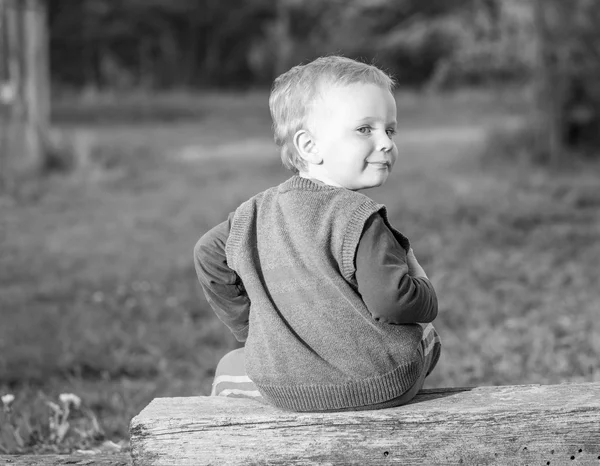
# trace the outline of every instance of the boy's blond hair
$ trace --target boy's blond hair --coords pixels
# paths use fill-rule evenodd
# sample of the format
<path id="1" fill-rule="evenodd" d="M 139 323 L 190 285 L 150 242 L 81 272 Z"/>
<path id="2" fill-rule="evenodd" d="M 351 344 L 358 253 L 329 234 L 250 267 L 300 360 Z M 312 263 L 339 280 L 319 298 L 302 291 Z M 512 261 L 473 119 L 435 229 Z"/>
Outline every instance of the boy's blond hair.
<path id="1" fill-rule="evenodd" d="M 342 56 L 325 56 L 317 59 L 307 64 L 295 66 L 285 73 L 276 78 L 273 84 L 269 101 L 270 110 L 273 122 L 274 138 L 276 143 L 281 149 L 281 158 L 285 167 L 297 173 L 306 168 L 305 162 L 297 152 L 293 142 L 293 137 L 299 130 L 304 128 L 312 105 L 321 86 L 326 85 L 337 85 L 341 86 L 359 83 L 375 84 L 391 91 L 395 85 L 394 79 L 386 73 L 375 66 L 360 62 Z"/>

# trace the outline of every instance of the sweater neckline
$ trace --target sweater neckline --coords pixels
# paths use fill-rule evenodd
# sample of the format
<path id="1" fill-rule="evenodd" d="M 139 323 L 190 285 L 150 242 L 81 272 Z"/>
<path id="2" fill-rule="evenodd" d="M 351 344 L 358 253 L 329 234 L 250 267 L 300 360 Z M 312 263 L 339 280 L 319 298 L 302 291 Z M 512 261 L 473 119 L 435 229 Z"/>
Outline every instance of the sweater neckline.
<path id="1" fill-rule="evenodd" d="M 325 184 L 326 183 L 317 182 L 311 179 L 302 177 L 298 175 L 295 175 L 281 185 L 281 191 L 287 191 L 291 189 L 296 189 L 316 191 L 325 191 L 339 189 L 345 189 L 337 187 Z"/>

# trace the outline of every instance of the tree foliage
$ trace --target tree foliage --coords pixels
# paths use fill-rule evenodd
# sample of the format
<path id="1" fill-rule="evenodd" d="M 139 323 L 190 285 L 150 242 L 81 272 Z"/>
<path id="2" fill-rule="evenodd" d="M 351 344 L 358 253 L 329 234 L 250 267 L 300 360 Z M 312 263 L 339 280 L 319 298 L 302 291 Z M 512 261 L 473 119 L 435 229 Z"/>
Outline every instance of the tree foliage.
<path id="1" fill-rule="evenodd" d="M 537 91 L 537 119 L 536 124 L 538 157 L 553 161 L 563 159 L 566 153 L 575 151 L 587 154 L 595 154 L 600 142 L 598 131 L 600 124 L 600 86 L 597 81 L 600 73 L 600 3 L 588 0 L 574 0 L 568 4 L 555 0 L 534 0 L 537 37 L 538 42 L 535 79 Z"/>
<path id="2" fill-rule="evenodd" d="M 273 15 L 274 0 L 229 0 L 225 3 L 217 0 L 206 0 L 200 3 L 195 0 L 121 0 L 117 2 L 110 0 L 49 0 L 50 14 L 52 70 L 56 82 L 73 86 L 110 87 L 124 88 L 133 87 L 157 88 L 178 86 L 235 85 L 247 81 L 249 72 L 246 56 L 254 38 L 262 33 L 263 24 L 268 17 Z"/>
<path id="3" fill-rule="evenodd" d="M 530 78 L 534 66 L 536 45 L 531 4 L 528 0 L 485 0 L 487 1 L 474 2 L 466 9 L 452 28 L 456 42 L 453 52 L 444 60 L 439 63 L 435 80 L 442 84 L 476 84 L 490 82 L 523 81 Z"/>
<path id="4" fill-rule="evenodd" d="M 48 0 L 50 13 L 52 72 L 55 83 L 78 87 L 113 88 L 143 87 L 154 88 L 188 86 L 239 86 L 270 83 L 273 76 L 292 65 L 325 54 L 338 53 L 377 62 L 396 74 L 402 83 L 419 84 L 428 80 L 441 60 L 455 53 L 459 43 L 459 30 L 464 12 L 475 0 L 305 0 L 230 0 L 223 2 L 216 0 L 119 0 Z"/>

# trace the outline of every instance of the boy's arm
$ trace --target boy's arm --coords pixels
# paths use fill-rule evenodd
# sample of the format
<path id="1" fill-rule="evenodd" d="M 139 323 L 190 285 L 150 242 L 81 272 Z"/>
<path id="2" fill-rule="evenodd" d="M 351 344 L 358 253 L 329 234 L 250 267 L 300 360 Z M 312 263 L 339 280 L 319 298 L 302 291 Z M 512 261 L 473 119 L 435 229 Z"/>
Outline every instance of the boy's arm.
<path id="1" fill-rule="evenodd" d="M 367 221 L 357 249 L 355 260 L 356 270 L 355 276 L 358 284 L 358 290 L 370 312 L 376 320 L 392 324 L 425 323 L 431 322 L 436 318 L 438 310 L 437 296 L 432 285 L 410 250 L 408 255 L 385 223 L 381 215 L 376 213 Z"/>
<path id="2" fill-rule="evenodd" d="M 239 277 L 227 264 L 225 246 L 229 233 L 233 214 L 230 214 L 227 220 L 218 225 L 202 236 L 195 246 L 194 251 L 194 262 L 197 275 L 207 300 L 218 317 L 232 332 L 237 340 L 241 342 L 246 340 L 248 333 L 248 324 L 250 305 L 250 300 Z"/>

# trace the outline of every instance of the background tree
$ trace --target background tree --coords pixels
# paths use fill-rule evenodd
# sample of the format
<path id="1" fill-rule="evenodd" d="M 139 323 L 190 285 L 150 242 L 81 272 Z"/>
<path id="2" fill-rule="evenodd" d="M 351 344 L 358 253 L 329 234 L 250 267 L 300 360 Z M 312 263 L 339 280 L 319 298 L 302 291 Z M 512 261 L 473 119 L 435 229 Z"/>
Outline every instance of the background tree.
<path id="1" fill-rule="evenodd" d="M 536 106 L 537 110 L 536 133 L 536 152 L 539 157 L 555 163 L 567 157 L 568 153 L 574 151 L 590 154 L 597 150 L 600 142 L 598 131 L 600 127 L 600 87 L 597 80 L 600 75 L 600 3 L 587 0 L 576 0 L 567 4 L 555 0 L 545 1 L 535 0 L 533 5 L 535 14 L 535 26 L 538 44 L 535 70 Z"/>
<path id="2" fill-rule="evenodd" d="M 49 113 L 48 36 L 47 38 L 46 4 L 44 0 L 1 0 L 0 5 L 0 68 L 0 149 L 0 177 L 3 189 L 10 191 L 15 190 L 22 179 L 39 172 L 45 162 L 45 151 L 48 135 Z"/>

